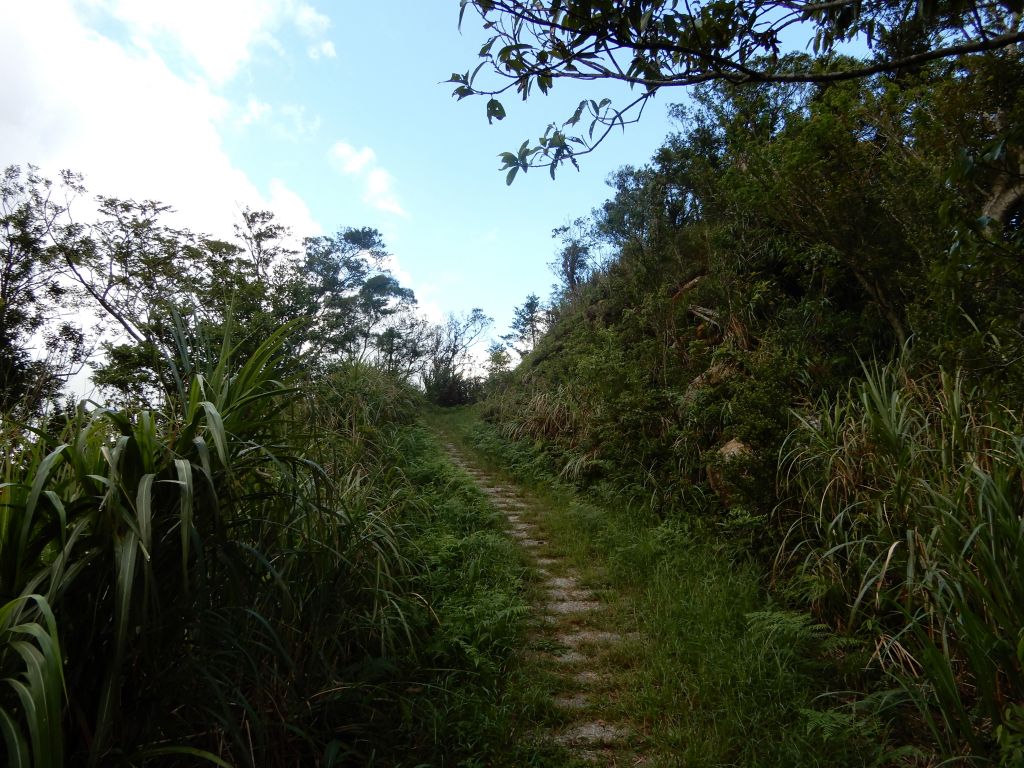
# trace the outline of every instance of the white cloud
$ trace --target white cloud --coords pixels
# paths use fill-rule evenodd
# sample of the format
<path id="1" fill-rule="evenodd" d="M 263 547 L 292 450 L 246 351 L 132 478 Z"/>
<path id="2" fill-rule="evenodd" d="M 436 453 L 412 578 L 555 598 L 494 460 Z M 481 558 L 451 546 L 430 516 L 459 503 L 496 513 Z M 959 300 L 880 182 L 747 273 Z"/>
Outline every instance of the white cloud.
<path id="1" fill-rule="evenodd" d="M 240 125 L 249 125 L 259 121 L 273 112 L 272 108 L 270 104 L 260 101 L 254 97 L 250 96 L 247 101 L 245 111 L 239 121 Z"/>
<path id="2" fill-rule="evenodd" d="M 403 216 L 407 215 L 399 203 L 392 188 L 393 180 L 389 172 L 380 168 L 374 168 L 368 174 L 365 181 L 365 191 L 363 200 L 377 209 Z"/>
<path id="3" fill-rule="evenodd" d="M 281 183 L 265 194 L 228 158 L 218 129 L 232 110 L 203 80 L 186 80 L 174 73 L 152 48 L 139 47 L 129 50 L 87 28 L 76 14 L 74 0 L 34 0 L 30 2 L 0 3 L 0 71 L 19 74 L 6 80 L 5 98 L 0 103 L 0 165 L 34 163 L 51 177 L 64 167 L 83 172 L 90 192 L 164 201 L 177 208 L 177 223 L 218 236 L 229 236 L 240 207 L 272 208 L 275 201 L 286 206 L 281 220 L 303 235 L 316 226 L 307 207 Z"/>
<path id="4" fill-rule="evenodd" d="M 205 78 L 216 84 L 227 83 L 249 62 L 255 49 L 262 45 L 281 54 L 285 51 L 273 31 L 290 22 L 305 38 L 315 41 L 316 58 L 336 56 L 333 43 L 323 38 L 331 25 L 331 19 L 309 4 L 292 0 L 176 0 L 172 3 L 159 3 L 152 0 L 77 0 L 93 9 L 100 8 L 125 25 L 135 44 L 143 48 L 162 50 L 169 47 L 199 68 Z"/>
<path id="5" fill-rule="evenodd" d="M 307 50 L 308 56 L 315 61 L 321 58 L 335 58 L 337 54 L 333 42 L 329 41 L 325 41 L 317 45 L 309 46 Z"/>
<path id="6" fill-rule="evenodd" d="M 307 118 L 307 111 L 305 106 L 290 104 L 285 104 L 278 111 L 283 119 L 276 127 L 286 138 L 295 141 L 305 141 L 311 138 L 320 130 L 321 120 L 317 114 Z"/>
<path id="7" fill-rule="evenodd" d="M 278 218 L 292 228 L 293 235 L 296 239 L 297 243 L 301 243 L 302 238 L 318 235 L 323 233 L 322 227 L 314 219 L 308 207 L 302 197 L 288 187 L 284 181 L 279 179 L 272 179 L 269 184 L 269 192 L 268 209 L 274 212 Z"/>
<path id="8" fill-rule="evenodd" d="M 364 185 L 363 201 L 379 210 L 406 217 L 407 213 L 402 207 L 393 188 L 394 179 L 389 172 L 378 166 L 375 152 L 369 146 L 358 149 L 345 142 L 336 142 L 329 151 L 328 157 L 332 165 L 344 175 L 360 177 Z"/>
<path id="9" fill-rule="evenodd" d="M 315 38 L 324 35 L 331 25 L 331 21 L 329 17 L 319 12 L 314 8 L 307 4 L 301 4 L 296 10 L 294 14 L 294 23 L 301 33 L 310 38 Z"/>
<path id="10" fill-rule="evenodd" d="M 173 3 L 155 3 L 150 0 L 94 0 L 96 4 L 126 25 L 137 44 L 159 48 L 170 45 L 197 65 L 208 79 L 217 83 L 227 82 L 250 60 L 253 48 L 260 43 L 275 44 L 271 30 L 288 15 L 290 0 L 177 0 Z"/>
<path id="11" fill-rule="evenodd" d="M 352 146 L 344 142 L 338 142 L 329 150 L 329 157 L 333 165 L 346 175 L 353 175 L 361 173 L 366 167 L 375 164 L 376 156 L 373 150 L 367 146 L 358 151 Z"/>

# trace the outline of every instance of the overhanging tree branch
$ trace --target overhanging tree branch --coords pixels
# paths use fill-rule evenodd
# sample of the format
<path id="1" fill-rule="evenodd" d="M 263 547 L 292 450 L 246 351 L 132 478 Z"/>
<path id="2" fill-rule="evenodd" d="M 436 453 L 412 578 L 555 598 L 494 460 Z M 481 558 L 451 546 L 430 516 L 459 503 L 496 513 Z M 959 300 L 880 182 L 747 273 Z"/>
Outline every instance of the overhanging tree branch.
<path id="1" fill-rule="evenodd" d="M 1009 49 L 1014 50 L 1024 39 L 1021 23 L 1024 0 L 956 4 L 935 0 L 834 0 L 803 2 L 796 0 L 478 0 L 461 0 L 460 23 L 467 8 L 474 8 L 490 36 L 480 50 L 477 69 L 452 76 L 455 97 L 486 96 L 488 120 L 505 118 L 505 109 L 497 98 L 513 88 L 526 100 L 535 88 L 546 94 L 557 80 L 622 82 L 645 92 L 625 107 L 617 108 L 608 100 L 584 100 L 567 121 L 550 124 L 539 141 L 500 155 L 510 184 L 518 172 L 537 167 L 555 168 L 595 149 L 609 135 L 610 129 L 637 121 L 647 100 L 662 88 L 682 88 L 720 81 L 738 85 L 831 83 L 905 71 L 937 61 Z M 780 34 L 803 24 L 809 54 L 782 56 Z M 839 45 L 856 41 L 866 43 L 873 53 L 869 60 L 838 56 Z M 585 115 L 591 123 L 585 134 L 567 134 Z M 507 82 L 486 83 L 488 77 Z"/>

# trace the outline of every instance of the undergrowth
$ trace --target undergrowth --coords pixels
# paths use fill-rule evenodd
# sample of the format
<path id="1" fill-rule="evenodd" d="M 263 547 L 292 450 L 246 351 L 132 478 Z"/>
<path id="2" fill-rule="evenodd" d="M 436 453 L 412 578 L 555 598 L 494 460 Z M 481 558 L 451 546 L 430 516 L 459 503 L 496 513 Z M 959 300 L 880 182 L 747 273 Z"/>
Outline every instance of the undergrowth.
<path id="1" fill-rule="evenodd" d="M 229 766 L 458 765 L 501 739 L 501 709 L 495 704 L 524 609 L 518 594 L 522 570 L 481 494 L 446 464 L 437 445 L 415 422 L 421 398 L 409 387 L 370 367 L 347 363 L 301 381 L 280 378 L 286 326 L 244 358 L 226 340 L 217 361 L 195 370 L 159 408 L 108 409 L 84 402 L 65 423 L 34 431 L 5 421 L 0 516 L 0 726 L 9 766 L 225 764 Z"/>
<path id="2" fill-rule="evenodd" d="M 605 486 L 586 499 L 550 471 L 541 443 L 508 440 L 470 409 L 432 418 L 493 467 L 507 470 L 542 500 L 549 533 L 582 573 L 625 596 L 639 631 L 650 640 L 648 657 L 633 660 L 628 709 L 643 727 L 653 765 L 720 766 L 789 766 L 876 765 L 899 759 L 889 744 L 884 702 L 859 703 L 846 694 L 844 668 L 835 661 L 856 666 L 856 650 L 806 613 L 788 610 L 773 601 L 765 589 L 768 573 L 736 545 L 691 517 L 660 518 L 634 506 Z"/>

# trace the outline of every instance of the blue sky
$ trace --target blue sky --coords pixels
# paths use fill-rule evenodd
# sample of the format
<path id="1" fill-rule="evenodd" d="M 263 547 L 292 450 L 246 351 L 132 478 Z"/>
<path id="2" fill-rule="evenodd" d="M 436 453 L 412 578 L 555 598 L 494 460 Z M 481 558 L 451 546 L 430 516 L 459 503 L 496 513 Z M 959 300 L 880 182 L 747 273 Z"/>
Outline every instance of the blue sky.
<path id="1" fill-rule="evenodd" d="M 497 155 L 569 115 L 580 98 L 628 97 L 624 88 L 557 86 L 549 97 L 537 96 L 527 103 L 506 99 L 507 120 L 488 126 L 482 100 L 454 101 L 444 79 L 473 67 L 485 34 L 470 12 L 460 34 L 457 28 L 458 0 L 309 1 L 305 0 L 33 0 L 0 4 L 0 65 L 8 82 L 0 109 L 0 165 L 35 163 L 49 176 L 66 167 L 85 173 L 90 192 L 161 200 L 175 206 L 181 223 L 213 235 L 228 236 L 242 206 L 272 209 L 300 235 L 328 233 L 344 226 L 373 226 L 384 234 L 397 276 L 416 292 L 425 311 L 434 317 L 479 306 L 496 318 L 498 336 L 528 292 L 546 295 L 553 279 L 547 268 L 556 248 L 550 231 L 600 204 L 608 195 L 605 177 L 621 165 L 645 163 L 672 127 L 665 114 L 670 101 L 662 98 L 651 105 L 642 123 L 612 137 L 595 154 L 582 159 L 582 172 L 563 169 L 553 183 L 544 172 L 532 172 L 506 188 Z"/>

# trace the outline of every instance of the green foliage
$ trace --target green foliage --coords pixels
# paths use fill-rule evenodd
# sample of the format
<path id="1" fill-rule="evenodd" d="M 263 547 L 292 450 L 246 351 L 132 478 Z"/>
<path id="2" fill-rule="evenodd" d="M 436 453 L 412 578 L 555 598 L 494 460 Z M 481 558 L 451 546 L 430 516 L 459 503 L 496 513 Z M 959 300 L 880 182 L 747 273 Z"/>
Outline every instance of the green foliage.
<path id="1" fill-rule="evenodd" d="M 602 486 L 585 499 L 571 492 L 563 479 L 552 474 L 542 449 L 531 441 L 509 441 L 492 426 L 479 424 L 466 413 L 445 415 L 449 425 L 496 466 L 510 470 L 542 500 L 548 542 L 566 555 L 583 579 L 600 585 L 611 595 L 624 597 L 622 626 L 642 634 L 642 647 L 622 661 L 616 688 L 625 717 L 645 723 L 644 755 L 654 764 L 719 765 L 869 765 L 886 760 L 888 721 L 869 706 L 856 706 L 848 700 L 846 681 L 832 660 L 858 650 L 828 626 L 803 612 L 782 609 L 766 600 L 757 563 L 737 543 L 717 539 L 695 521 L 659 520 L 625 498 L 620 487 Z"/>
<path id="2" fill-rule="evenodd" d="M 87 402 L 47 416 L 41 410 L 58 385 L 34 395 L 12 385 L 32 370 L 67 375 L 51 360 L 32 367 L 15 347 L 0 416 L 4 448 L 0 491 L 0 726 L 11 765 L 177 765 L 202 761 L 228 766 L 400 764 L 404 760 L 450 760 L 499 741 L 505 712 L 494 705 L 523 610 L 516 593 L 521 573 L 485 502 L 439 460 L 440 450 L 414 425 L 424 399 L 409 383 L 430 351 L 459 379 L 469 347 L 488 322 L 479 311 L 457 325 L 455 340 L 410 314 L 414 297 L 383 269 L 384 247 L 376 230 L 352 229 L 307 241 L 301 257 L 287 246 L 288 233 L 266 212 L 245 211 L 237 233 L 243 247 L 166 227 L 163 205 L 101 197 L 97 222 L 77 225 L 63 208 L 48 207 L 48 181 L 10 169 L 4 179 L 3 237 L 13 282 L 4 284 L 32 315 L 2 314 L 4 332 L 20 344 L 30 332 L 53 327 L 51 314 L 84 305 L 118 328 L 95 379 L 115 395 L 110 405 Z M 48 279 L 68 291 L 38 292 Z M 83 343 L 84 336 L 66 336 L 66 345 Z"/>
<path id="3" fill-rule="evenodd" d="M 865 737 L 882 740 L 878 759 L 938 761 L 962 756 L 1011 764 L 1019 748 L 1020 605 L 1020 400 L 1024 387 L 1019 309 L 1024 303 L 1020 231 L 1021 60 L 1009 51 L 903 72 L 893 78 L 808 85 L 704 88 L 678 116 L 686 122 L 644 169 L 625 168 L 611 179 L 615 196 L 594 213 L 593 231 L 612 256 L 552 309 L 552 325 L 519 367 L 493 382 L 483 413 L 504 436 L 532 446 L 529 459 L 514 457 L 520 472 L 553 472 L 565 480 L 626 504 L 635 516 L 731 539 L 757 564 L 773 587 L 772 626 L 794 648 L 793 663 L 835 685 L 837 706 L 807 717 L 807 737 L 827 741 L 837 753 Z M 748 613 L 765 610 L 752 599 Z"/>
<path id="4" fill-rule="evenodd" d="M 793 519 L 787 552 L 804 554 L 798 566 L 799 580 L 813 587 L 811 597 L 818 613 L 871 637 L 877 665 L 907 687 L 944 753 L 992 754 L 995 727 L 1005 740 L 1017 729 L 1013 705 L 1024 693 L 1019 641 L 1024 627 L 1024 583 L 1021 579 L 1024 551 L 1020 520 L 1024 455 L 1020 413 L 985 401 L 979 393 L 965 388 L 963 377 L 943 374 L 933 380 L 912 377 L 896 364 L 868 369 L 865 380 L 834 400 L 823 400 L 795 433 L 784 467 L 788 487 L 798 494 L 798 505 L 781 509 Z"/>
<path id="5" fill-rule="evenodd" d="M 665 0 L 567 0 L 545 4 L 507 0 L 460 0 L 460 27 L 467 7 L 476 11 L 488 38 L 479 51 L 476 69 L 451 75 L 455 97 L 486 96 L 488 121 L 505 118 L 505 109 L 496 97 L 513 90 L 525 100 L 537 91 L 547 94 L 558 80 L 619 81 L 641 91 L 629 104 L 616 108 L 609 99 L 584 99 L 565 121 L 550 124 L 535 145 L 525 141 L 518 151 L 500 154 L 509 185 L 519 171 L 548 166 L 553 179 L 557 166 L 594 150 L 612 130 L 638 121 L 649 99 L 666 87 L 694 88 L 709 83 L 751 84 L 834 83 L 863 79 L 881 72 L 899 79 L 931 62 L 958 61 L 967 54 L 1006 49 L 1009 56 L 1024 37 L 1019 25 L 1019 2 L 975 8 L 964 5 L 933 2 L 913 4 L 892 0 L 867 6 L 850 2 L 829 3 L 751 2 L 744 0 L 707 0 L 682 6 Z M 871 56 L 859 60 L 840 55 L 843 45 L 852 42 L 867 43 Z M 781 56 L 780 49 L 789 46 L 813 53 Z"/>
<path id="6" fill-rule="evenodd" d="M 0 181 L 0 414 L 12 414 L 21 419 L 37 416 L 59 396 L 62 375 L 69 369 L 80 365 L 85 355 L 85 340 L 80 328 L 60 316 L 74 304 L 74 298 L 58 279 L 61 266 L 59 254 L 46 247 L 48 228 L 66 210 L 52 200 L 53 186 L 30 165 L 24 175 L 19 167 L 5 168 Z M 30 354 L 34 336 L 43 335 L 46 354 L 42 356 Z M 78 179 L 65 173 L 63 186 L 67 189 L 77 189 Z"/>
<path id="7" fill-rule="evenodd" d="M 461 315 L 449 314 L 445 321 L 432 329 L 426 341 L 425 363 L 422 374 L 422 380 L 427 399 L 434 404 L 444 406 L 462 405 L 476 400 L 482 389 L 482 381 L 472 373 L 474 347 L 493 322 L 480 308 L 474 308 L 469 313 Z"/>
<path id="8" fill-rule="evenodd" d="M 1010 308 L 1019 305 L 1019 258 L 1012 260 L 1005 244 L 975 239 L 971 269 L 949 271 L 949 219 L 955 207 L 985 206 L 985 190 L 943 184 L 955 153 L 947 142 L 950 130 L 971 146 L 986 145 L 994 133 L 983 117 L 996 104 L 1019 104 L 1003 82 L 981 76 L 991 70 L 1020 79 L 1019 69 L 995 58 L 962 63 L 961 72 L 978 76 L 984 88 L 966 88 L 966 80 L 937 73 L 930 79 L 778 89 L 708 89 L 688 116 L 688 132 L 670 138 L 647 170 L 625 170 L 614 180 L 617 196 L 596 213 L 596 231 L 618 254 L 553 309 L 554 324 L 513 380 L 500 388 L 490 407 L 511 435 L 543 438 L 565 467 L 588 466 L 620 483 L 647 476 L 640 489 L 656 508 L 670 508 L 696 488 L 760 520 L 771 511 L 777 450 L 790 425 L 789 411 L 859 374 L 859 360 L 890 353 L 914 335 L 916 354 L 970 367 L 999 387 L 1019 387 L 1023 379 L 1013 361 L 1020 338 Z M 938 110 L 948 122 L 940 131 L 929 116 Z M 569 401 L 580 416 L 566 418 L 560 410 Z M 991 269 L 1013 279 L 987 282 Z M 950 102 L 966 108 L 968 118 L 950 108 Z M 628 435 L 628 451 L 617 446 Z"/>
<path id="9" fill-rule="evenodd" d="M 428 324 L 413 315 L 416 297 L 385 269 L 386 250 L 379 232 L 369 228 L 343 228 L 333 235 L 305 239 L 300 254 L 290 233 L 270 212 L 245 209 L 235 233 L 240 245 L 167 225 L 167 204 L 98 196 L 94 220 L 87 224 L 72 216 L 69 205 L 54 204 L 53 184 L 30 167 L 25 175 L 14 165 L 4 172 L 0 205 L 0 247 L 5 265 L 0 276 L 0 383 L 4 384 L 0 410 L 21 419 L 38 418 L 44 407 L 57 399 L 62 382 L 82 367 L 90 351 L 100 347 L 106 354 L 93 362 L 94 380 L 120 404 L 154 404 L 168 392 L 179 392 L 189 374 L 175 371 L 167 362 L 186 356 L 185 367 L 211 361 L 219 350 L 207 340 L 235 335 L 239 354 L 248 355 L 277 328 L 295 318 L 305 317 L 308 329 L 284 341 L 293 363 L 352 361 L 371 362 L 410 379 L 422 365 L 427 348 Z M 68 199 L 85 193 L 80 178 L 66 172 L 61 182 Z M 28 342 L 35 334 L 44 337 L 47 358 L 29 355 Z M 60 319 L 72 313 L 96 327 L 80 328 Z M 231 328 L 245 328 L 244 338 L 234 334 Z"/>
<path id="10" fill-rule="evenodd" d="M 275 378 L 291 326 L 284 327 L 238 364 L 227 342 L 216 367 L 198 372 L 166 412 L 81 409 L 54 445 L 43 438 L 8 456 L 0 509 L 0 561 L 4 601 L 0 660 L 11 684 L 0 693 L 0 714 L 12 764 L 62 765 L 62 749 L 72 760 L 99 763 L 123 757 L 141 764 L 185 755 L 231 765 L 290 765 L 297 757 L 361 765 L 404 750 L 423 755 L 471 754 L 479 744 L 470 735 L 485 700 L 500 682 L 523 610 L 516 593 L 520 571 L 489 507 L 437 459 L 438 451 L 412 425 L 421 400 L 409 387 L 368 366 L 344 365 L 298 388 Z M 59 638 L 75 638 L 66 646 L 66 695 Z"/>
<path id="11" fill-rule="evenodd" d="M 546 311 L 537 294 L 529 294 L 521 306 L 515 308 L 513 312 L 513 319 L 510 325 L 511 332 L 501 338 L 519 353 L 520 357 L 525 357 L 536 345 L 543 333 L 546 325 Z"/>
<path id="12" fill-rule="evenodd" d="M 0 610 L 0 666 L 8 675 L 4 682 L 9 688 L 0 700 L 12 699 L 18 703 L 9 709 L 0 705 L 0 728 L 7 746 L 8 764 L 12 766 L 55 767 L 63 766 L 63 749 L 61 727 L 61 710 L 64 684 L 62 655 L 54 616 L 44 597 L 34 594 L 7 603 Z M 21 719 L 29 732 L 29 740 L 24 739 Z M 35 604 L 26 611 L 29 602 Z M 11 690 L 16 696 L 8 696 Z"/>

